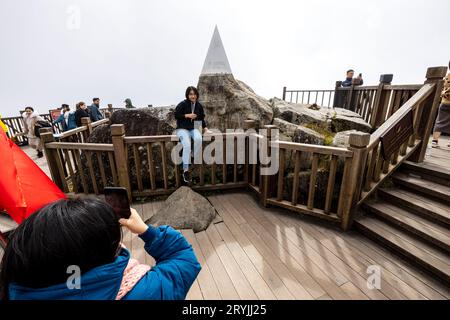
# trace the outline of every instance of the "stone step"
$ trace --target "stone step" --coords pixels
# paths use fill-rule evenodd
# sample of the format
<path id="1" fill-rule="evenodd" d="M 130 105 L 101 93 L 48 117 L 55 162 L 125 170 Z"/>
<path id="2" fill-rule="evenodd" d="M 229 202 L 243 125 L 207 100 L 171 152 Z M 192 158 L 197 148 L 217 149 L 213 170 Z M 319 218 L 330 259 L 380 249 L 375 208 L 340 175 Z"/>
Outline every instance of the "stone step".
<path id="1" fill-rule="evenodd" d="M 355 220 L 354 225 L 359 231 L 375 241 L 389 247 L 394 251 L 407 259 L 412 263 L 419 266 L 438 277 L 450 285 L 450 255 L 443 252 L 438 251 L 432 246 L 418 237 L 413 236 L 406 232 L 374 217 L 366 215 Z"/>
<path id="2" fill-rule="evenodd" d="M 450 228 L 442 226 L 396 206 L 383 200 L 380 200 L 375 203 L 365 204 L 364 208 L 371 213 L 377 215 L 380 219 L 388 222 L 396 227 L 419 237 L 430 244 L 436 246 L 450 254 Z"/>
<path id="3" fill-rule="evenodd" d="M 383 199 L 389 202 L 394 203 L 398 206 L 413 212 L 435 222 L 438 222 L 450 228 L 450 205 L 447 205 L 439 201 L 433 199 L 425 195 L 421 195 L 417 192 L 402 188 L 396 188 L 382 188 L 378 190 L 378 195 Z"/>
<path id="4" fill-rule="evenodd" d="M 450 187 L 431 181 L 422 178 L 415 175 L 399 172 L 397 172 L 392 175 L 392 178 L 395 184 L 403 186 L 411 190 L 414 190 L 418 192 L 423 195 L 427 195 L 444 202 L 447 204 L 450 204 Z"/>

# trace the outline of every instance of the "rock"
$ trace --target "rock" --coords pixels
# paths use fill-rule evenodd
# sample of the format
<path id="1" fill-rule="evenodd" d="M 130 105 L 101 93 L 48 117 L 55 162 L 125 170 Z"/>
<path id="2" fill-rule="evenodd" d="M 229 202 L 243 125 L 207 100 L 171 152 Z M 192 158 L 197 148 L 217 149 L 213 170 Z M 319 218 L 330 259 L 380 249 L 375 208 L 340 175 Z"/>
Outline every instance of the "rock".
<path id="1" fill-rule="evenodd" d="M 370 125 L 357 113 L 347 110 L 339 108 L 332 109 L 315 106 L 313 105 L 299 104 L 287 102 L 278 98 L 274 98 L 270 100 L 274 111 L 274 118 L 280 118 L 293 124 L 318 126 L 322 130 L 328 131 L 332 133 L 354 129 L 364 132 L 370 132 L 372 129 Z"/>
<path id="2" fill-rule="evenodd" d="M 174 112 L 175 106 L 169 106 L 167 107 L 137 108 L 129 109 L 120 109 L 115 111 L 110 118 L 110 123 L 96 127 L 91 134 L 87 142 L 94 143 L 112 143 L 110 124 L 118 124 L 124 124 L 125 128 L 126 136 L 138 136 L 161 135 L 171 135 L 176 128 L 176 121 L 174 117 Z"/>
<path id="3" fill-rule="evenodd" d="M 116 110 L 112 115 L 110 119 L 111 124 L 124 124 L 125 128 L 126 136 L 168 135 L 173 133 L 176 127 L 176 121 L 174 117 L 174 106 L 166 107 L 138 108 Z M 86 142 L 93 143 L 112 143 L 110 124 L 106 124 L 95 128 Z M 150 188 L 150 178 L 148 172 L 148 157 L 146 145 L 139 145 L 138 149 L 141 167 L 140 171 L 144 188 Z M 161 161 L 161 151 L 160 147 L 154 146 L 153 150 L 153 157 L 155 164 L 156 184 L 161 186 L 163 179 L 163 175 Z M 131 147 L 128 147 L 128 166 L 131 185 L 133 189 L 137 189 L 137 175 L 134 157 L 134 153 Z M 173 170 L 173 164 L 170 160 L 170 154 L 173 144 L 171 143 L 166 143 L 166 154 L 168 158 L 169 185 L 174 183 Z M 101 181 L 100 171 L 96 157 L 93 160 L 94 173 L 97 181 Z M 82 151 L 81 158 L 84 168 L 85 176 L 89 176 L 86 154 Z M 106 154 L 102 154 L 102 160 L 106 172 L 111 172 L 110 164 Z M 106 174 L 107 185 L 113 185 L 112 174 Z M 82 187 L 82 182 L 78 176 L 77 185 L 80 190 Z M 92 186 L 89 187 L 90 192 L 94 192 Z"/>
<path id="4" fill-rule="evenodd" d="M 340 132 L 350 130 L 355 130 L 363 132 L 370 133 L 372 130 L 372 126 L 360 117 L 354 116 L 346 116 L 337 114 L 331 118 L 332 128 L 333 132 Z"/>
<path id="5" fill-rule="evenodd" d="M 330 127 L 331 123 L 327 118 L 325 113 L 321 112 L 311 109 L 309 109 L 307 105 L 291 103 L 285 101 L 278 98 L 274 98 L 270 100 L 272 107 L 274 111 L 274 117 L 277 117 L 294 124 L 302 125 L 309 124 L 313 124 L 324 127 Z"/>
<path id="6" fill-rule="evenodd" d="M 206 119 L 209 128 L 217 128 L 223 131 L 226 129 L 244 128 L 244 120 L 250 119 L 256 121 L 258 127 L 272 123 L 273 115 L 272 108 L 267 100 L 259 96 L 246 84 L 234 78 L 233 74 L 204 74 L 200 76 L 198 84 L 199 95 L 199 99 L 205 109 Z"/>
<path id="7" fill-rule="evenodd" d="M 299 125 L 295 131 L 294 133 L 294 137 L 293 142 L 304 143 L 308 144 L 323 145 L 325 140 L 325 137 L 316 131 L 313 130 L 306 127 L 302 126 Z"/>
<path id="8" fill-rule="evenodd" d="M 188 187 L 182 186 L 169 196 L 165 202 L 161 210 L 145 222 L 148 224 L 165 225 L 169 225 L 176 229 L 193 229 L 194 232 L 204 231 L 214 219 L 216 216 L 216 212 L 213 206 L 209 202 L 208 200 Z"/>

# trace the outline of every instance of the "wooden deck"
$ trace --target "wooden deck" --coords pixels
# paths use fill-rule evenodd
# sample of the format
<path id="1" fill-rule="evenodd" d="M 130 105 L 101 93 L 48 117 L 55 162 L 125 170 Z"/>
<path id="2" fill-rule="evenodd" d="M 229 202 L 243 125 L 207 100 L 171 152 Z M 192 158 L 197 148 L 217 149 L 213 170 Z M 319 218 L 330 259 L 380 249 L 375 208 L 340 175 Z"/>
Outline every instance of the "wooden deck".
<path id="1" fill-rule="evenodd" d="M 223 221 L 212 224 L 206 231 L 195 234 L 190 230 L 181 230 L 192 245 L 203 268 L 188 294 L 187 299 L 450 299 L 450 288 L 406 262 L 385 248 L 354 231 L 344 233 L 315 220 L 292 213 L 282 209 L 261 207 L 249 193 L 235 192 L 231 193 L 219 193 L 208 196 L 209 201 L 213 204 Z M 153 265 L 155 260 L 144 252 L 143 242 L 136 236 L 124 229 L 123 238 L 124 243 L 130 250 L 133 257 L 144 263 Z M 427 157 L 426 163 L 450 168 L 450 148 L 445 146 L 450 137 L 443 137 L 440 149 L 432 149 L 431 155 Z M 374 265 L 381 267 L 381 289 L 369 289 L 367 283 L 367 268 Z M 146 220 L 158 211 L 163 201 L 132 204 Z M 38 159 L 34 151 L 27 147 L 23 150 L 49 175 L 45 158 Z"/>
<path id="2" fill-rule="evenodd" d="M 203 268 L 188 295 L 187 299 L 446 299 L 450 298 L 450 289 L 380 246 L 356 232 L 343 233 L 311 219 L 300 217 L 281 209 L 262 208 L 250 194 L 233 192 L 212 195 L 207 198 L 215 207 L 223 221 L 211 225 L 206 231 L 195 234 L 190 230 L 181 231 L 192 245 Z M 145 253 L 142 241 L 136 236 L 124 231 L 124 243 L 131 251 L 134 258 L 146 263 L 153 264 L 154 260 Z M 373 265 L 379 266 L 381 270 L 381 290 L 369 289 L 367 283 L 367 268 Z M 151 202 L 142 204 L 133 204 L 146 220 L 157 211 L 163 202 Z"/>
<path id="3" fill-rule="evenodd" d="M 450 172 L 450 147 L 447 146 L 450 142 L 450 136 L 442 136 L 439 140 L 439 148 L 432 148 L 429 155 L 426 156 L 424 163 L 428 165 L 431 165 L 445 169 Z"/>

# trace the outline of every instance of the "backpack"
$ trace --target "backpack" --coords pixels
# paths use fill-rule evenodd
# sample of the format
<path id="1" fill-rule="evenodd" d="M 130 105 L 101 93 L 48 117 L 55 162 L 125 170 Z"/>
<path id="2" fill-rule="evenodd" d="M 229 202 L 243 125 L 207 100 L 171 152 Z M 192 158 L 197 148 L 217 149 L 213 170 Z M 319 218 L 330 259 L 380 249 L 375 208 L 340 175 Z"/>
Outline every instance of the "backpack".
<path id="1" fill-rule="evenodd" d="M 40 137 L 40 132 L 38 131 L 42 128 L 48 127 L 52 127 L 51 123 L 47 122 L 49 121 L 41 120 L 37 120 L 34 127 L 34 133 L 36 137 Z"/>

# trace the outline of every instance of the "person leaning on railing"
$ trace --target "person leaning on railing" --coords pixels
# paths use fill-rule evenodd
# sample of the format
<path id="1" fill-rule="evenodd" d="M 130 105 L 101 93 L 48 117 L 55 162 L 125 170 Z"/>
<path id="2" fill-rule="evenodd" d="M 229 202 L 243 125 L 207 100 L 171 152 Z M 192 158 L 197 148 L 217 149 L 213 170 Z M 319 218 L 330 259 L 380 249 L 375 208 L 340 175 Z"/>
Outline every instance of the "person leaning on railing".
<path id="1" fill-rule="evenodd" d="M 438 141 L 442 133 L 450 134 L 450 74 L 449 72 L 444 80 L 443 92 L 442 90 L 441 98 L 442 98 L 434 128 L 433 133 L 432 147 L 439 147 Z M 450 147 L 450 142 L 447 146 Z M 449 69 L 450 67 L 450 61 L 449 63 Z"/>
<path id="2" fill-rule="evenodd" d="M 76 105 L 75 118 L 75 119 L 77 127 L 78 127 L 82 126 L 81 119 L 81 118 L 86 117 L 90 117 L 87 106 L 86 105 L 84 102 L 80 102 Z"/>
<path id="3" fill-rule="evenodd" d="M 96 198 L 77 199 L 59 200 L 49 204 L 28 217 L 10 236 L 2 261 L 0 275 L 0 299 L 7 300 L 165 300 L 184 299 L 201 268 L 192 248 L 181 233 L 168 226 L 155 227 L 145 224 L 134 208 L 129 219 L 118 219 L 110 205 Z M 122 236 L 121 225 L 138 236 L 144 243 L 145 251 L 157 261 L 154 267 L 141 264 L 136 260 L 131 258 L 130 252 L 121 244 Z"/>
<path id="4" fill-rule="evenodd" d="M 353 78 L 354 76 L 354 71 L 355 70 L 351 69 L 347 71 L 346 75 L 346 79 L 341 83 L 342 87 L 349 87 L 353 85 L 363 85 L 363 83 L 362 74 L 359 74 L 357 78 Z"/>

